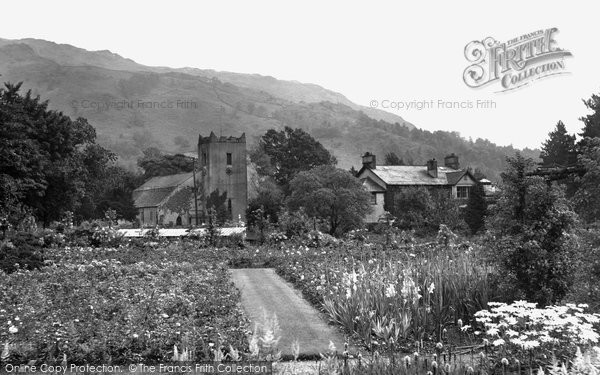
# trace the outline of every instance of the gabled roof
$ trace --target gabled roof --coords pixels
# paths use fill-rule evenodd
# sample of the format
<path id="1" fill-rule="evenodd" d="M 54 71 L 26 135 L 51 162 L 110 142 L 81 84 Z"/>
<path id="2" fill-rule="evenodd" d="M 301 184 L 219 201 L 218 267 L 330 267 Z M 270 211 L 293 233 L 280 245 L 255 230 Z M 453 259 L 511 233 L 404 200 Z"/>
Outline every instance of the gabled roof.
<path id="1" fill-rule="evenodd" d="M 188 173 L 183 173 L 171 175 L 163 176 L 152 177 L 142 185 L 134 191 L 161 188 L 176 187 L 187 180 L 193 177 L 193 172 L 186 172 Z"/>
<path id="2" fill-rule="evenodd" d="M 460 170 L 458 171 L 451 171 L 446 173 L 446 177 L 449 184 L 452 185 L 456 185 L 461 179 L 464 175 L 468 173 L 467 170 Z"/>
<path id="3" fill-rule="evenodd" d="M 403 185 L 412 186 L 416 185 L 431 186 L 449 186 L 457 184 L 463 176 L 467 174 L 470 176 L 469 170 L 457 170 L 447 167 L 438 167 L 438 175 L 436 179 L 428 174 L 426 166 L 378 166 L 374 169 L 369 170 L 378 177 L 387 185 Z M 359 172 L 359 176 L 362 175 L 366 167 Z"/>
<path id="4" fill-rule="evenodd" d="M 134 206 L 138 208 L 145 207 L 157 207 L 180 185 L 192 178 L 193 174 L 191 171 L 187 173 L 154 177 L 145 182 L 145 183 L 133 191 Z"/>

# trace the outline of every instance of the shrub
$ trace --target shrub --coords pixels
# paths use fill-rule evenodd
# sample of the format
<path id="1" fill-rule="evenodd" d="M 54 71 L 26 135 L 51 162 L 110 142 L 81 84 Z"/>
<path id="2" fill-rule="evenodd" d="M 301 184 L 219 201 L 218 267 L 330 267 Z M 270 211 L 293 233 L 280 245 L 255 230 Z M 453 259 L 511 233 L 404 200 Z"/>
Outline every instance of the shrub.
<path id="1" fill-rule="evenodd" d="M 44 244 L 44 239 L 36 236 L 32 233 L 26 232 L 17 232 L 12 238 L 3 240 L 0 246 L 0 269 L 6 273 L 11 273 L 21 268 L 29 270 L 39 269 L 42 266 L 44 261 L 42 248 Z"/>

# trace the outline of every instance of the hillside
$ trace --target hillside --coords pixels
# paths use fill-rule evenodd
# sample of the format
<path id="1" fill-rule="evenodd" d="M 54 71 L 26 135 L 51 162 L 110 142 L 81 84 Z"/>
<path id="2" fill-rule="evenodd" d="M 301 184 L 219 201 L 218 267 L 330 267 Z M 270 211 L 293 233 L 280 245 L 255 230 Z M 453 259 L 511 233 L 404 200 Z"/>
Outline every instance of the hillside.
<path id="1" fill-rule="evenodd" d="M 503 168 L 505 156 L 516 152 L 512 147 L 499 147 L 488 141 L 469 142 L 455 133 L 423 131 L 396 115 L 363 107 L 351 102 L 342 95 L 315 85 L 289 81 L 281 81 L 271 77 L 212 71 L 192 68 L 178 69 L 145 66 L 107 51 L 90 52 L 76 47 L 33 39 L 14 41 L 0 39 L 0 72 L 3 81 L 24 82 L 24 87 L 50 101 L 50 106 L 69 115 L 85 117 L 96 127 L 100 143 L 114 150 L 120 157 L 122 163 L 133 168 L 143 149 L 152 146 L 171 152 L 193 151 L 199 134 L 217 133 L 234 135 L 246 132 L 251 146 L 267 129 L 288 126 L 306 129 L 333 152 L 342 168 L 359 167 L 360 155 L 366 151 L 375 152 L 381 161 L 386 153 L 391 151 L 422 164 L 429 157 L 443 158 L 446 153 L 455 152 L 460 155 L 462 165 L 480 169 L 494 179 Z M 539 152 L 525 149 L 525 154 L 537 157 Z"/>

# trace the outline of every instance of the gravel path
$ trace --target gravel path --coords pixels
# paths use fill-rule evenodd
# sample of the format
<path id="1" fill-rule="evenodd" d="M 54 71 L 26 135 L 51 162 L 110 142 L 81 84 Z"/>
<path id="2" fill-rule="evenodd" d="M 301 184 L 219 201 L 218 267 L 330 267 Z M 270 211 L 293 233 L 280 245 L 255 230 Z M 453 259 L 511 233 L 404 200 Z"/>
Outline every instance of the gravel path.
<path id="1" fill-rule="evenodd" d="M 344 336 L 337 328 L 326 323 L 326 317 L 303 299 L 301 293 L 275 273 L 273 269 L 231 269 L 233 280 L 237 288 L 241 291 L 243 307 L 253 324 L 262 322 L 265 310 L 269 315 L 276 313 L 281 331 L 281 337 L 278 347 L 285 356 L 292 353 L 291 347 L 294 340 L 298 339 L 301 356 L 312 356 L 327 352 L 330 341 L 334 343 L 339 354 L 344 350 Z M 350 350 L 355 351 L 351 346 Z"/>

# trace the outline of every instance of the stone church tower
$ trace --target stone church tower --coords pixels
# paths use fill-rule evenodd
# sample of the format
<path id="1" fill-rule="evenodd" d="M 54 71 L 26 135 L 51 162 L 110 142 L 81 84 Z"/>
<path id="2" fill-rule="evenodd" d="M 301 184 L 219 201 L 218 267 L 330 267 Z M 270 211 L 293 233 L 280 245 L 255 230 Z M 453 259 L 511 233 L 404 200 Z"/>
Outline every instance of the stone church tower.
<path id="1" fill-rule="evenodd" d="M 246 138 L 244 133 L 238 138 L 232 136 L 228 137 L 223 136 L 217 137 L 212 131 L 208 137 L 199 136 L 198 145 L 198 155 L 200 174 L 197 178 L 201 184 L 200 189 L 206 198 L 218 188 L 220 194 L 227 192 L 226 206 L 231 215 L 233 221 L 240 219 L 246 223 L 245 213 L 247 206 L 247 175 L 246 152 Z"/>

